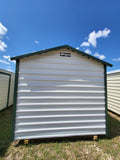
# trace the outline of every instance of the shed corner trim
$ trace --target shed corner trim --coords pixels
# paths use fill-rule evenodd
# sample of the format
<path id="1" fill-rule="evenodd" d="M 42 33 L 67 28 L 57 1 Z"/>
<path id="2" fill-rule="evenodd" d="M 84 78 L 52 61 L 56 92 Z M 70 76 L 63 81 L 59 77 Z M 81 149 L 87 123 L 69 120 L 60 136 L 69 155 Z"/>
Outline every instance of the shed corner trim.
<path id="1" fill-rule="evenodd" d="M 13 99 L 14 97 L 13 101 L 13 105 L 12 118 L 12 123 L 11 136 L 11 141 L 14 141 L 14 135 L 15 125 L 16 111 L 16 107 L 17 99 L 17 95 L 18 81 L 19 67 L 19 60 L 16 60 L 16 69 L 15 76 L 14 89 L 14 94 Z"/>

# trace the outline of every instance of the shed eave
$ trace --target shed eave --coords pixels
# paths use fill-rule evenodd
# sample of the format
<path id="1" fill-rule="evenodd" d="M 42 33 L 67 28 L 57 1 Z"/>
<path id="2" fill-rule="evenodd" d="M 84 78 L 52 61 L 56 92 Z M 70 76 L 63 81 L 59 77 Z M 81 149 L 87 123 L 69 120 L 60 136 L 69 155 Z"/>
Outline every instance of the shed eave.
<path id="1" fill-rule="evenodd" d="M 120 73 L 120 69 L 116 70 L 115 70 L 107 72 L 107 74 L 109 74 Z"/>
<path id="2" fill-rule="evenodd" d="M 99 59 L 93 56 L 79 50 L 72 47 L 68 45 L 62 45 L 64 46 L 60 46 L 52 48 L 51 48 L 44 50 L 39 51 L 26 54 L 21 55 L 19 56 L 11 57 L 11 60 L 16 60 L 21 59 L 27 57 L 29 57 L 35 55 L 46 53 L 52 51 L 63 49 L 65 49 L 66 48 L 71 50 L 79 54 L 87 57 L 101 63 L 107 66 L 108 66 L 112 67 L 113 65 L 105 61 Z"/>

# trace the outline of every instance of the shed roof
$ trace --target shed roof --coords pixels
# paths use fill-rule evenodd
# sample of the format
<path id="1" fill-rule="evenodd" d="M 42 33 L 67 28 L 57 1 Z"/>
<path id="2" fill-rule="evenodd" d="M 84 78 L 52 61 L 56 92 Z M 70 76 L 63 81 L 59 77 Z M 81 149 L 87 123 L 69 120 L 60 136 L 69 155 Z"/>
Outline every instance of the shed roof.
<path id="1" fill-rule="evenodd" d="M 14 74 L 15 73 L 7 70 L 5 70 L 0 68 L 0 72 L 2 72 L 10 74 Z"/>
<path id="2" fill-rule="evenodd" d="M 86 53 L 72 47 L 68 45 L 62 45 L 64 46 L 60 46 L 56 47 L 43 50 L 42 50 L 35 52 L 30 53 L 18 56 L 12 57 L 11 56 L 11 60 L 18 60 L 23 58 L 28 57 L 35 55 L 41 54 L 53 51 L 63 49 L 69 49 L 79 54 L 87 57 L 101 63 L 107 66 L 111 66 L 112 68 L 112 64 L 109 63 L 99 59 Z"/>
<path id="3" fill-rule="evenodd" d="M 107 73 L 107 74 L 118 73 L 120 73 L 120 69 L 116 70 L 115 70 L 108 72 Z"/>

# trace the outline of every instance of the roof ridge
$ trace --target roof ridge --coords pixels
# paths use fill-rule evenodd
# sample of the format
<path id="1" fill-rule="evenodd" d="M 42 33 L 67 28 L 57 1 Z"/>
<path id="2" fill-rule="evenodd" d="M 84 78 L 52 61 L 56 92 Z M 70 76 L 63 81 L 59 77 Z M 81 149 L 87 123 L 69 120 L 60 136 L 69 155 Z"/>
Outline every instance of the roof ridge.
<path id="1" fill-rule="evenodd" d="M 111 66 L 112 68 L 112 64 L 109 63 L 105 61 L 99 59 L 95 57 L 84 52 L 72 47 L 68 45 L 61 45 L 63 46 L 59 46 L 47 49 L 34 52 L 22 55 L 13 57 L 11 57 L 11 60 L 17 60 L 22 58 L 29 57 L 35 55 L 46 53 L 52 51 L 61 49 L 65 48 L 70 49 L 75 52 L 76 52 L 81 55 L 85 56 L 94 60 L 96 60 L 96 61 L 108 66 Z"/>

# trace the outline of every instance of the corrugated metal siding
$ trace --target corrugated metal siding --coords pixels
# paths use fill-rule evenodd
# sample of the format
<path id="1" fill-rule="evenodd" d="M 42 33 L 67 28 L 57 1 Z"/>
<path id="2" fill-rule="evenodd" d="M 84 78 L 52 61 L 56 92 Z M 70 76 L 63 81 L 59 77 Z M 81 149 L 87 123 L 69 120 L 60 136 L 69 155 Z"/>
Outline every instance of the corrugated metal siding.
<path id="1" fill-rule="evenodd" d="M 9 82 L 9 76 L 10 74 L 11 76 L 10 88 L 9 95 L 9 99 L 8 106 L 11 106 L 13 103 L 14 86 L 14 80 L 15 74 L 11 72 L 4 70 L 0 69 L 0 72 L 3 72 L 1 73 L 0 74 L 0 110 L 5 109 L 3 108 L 7 107 L 8 92 Z M 7 73 L 5 74 L 1 74 L 3 73 Z M 9 75 L 5 75 L 8 74 L 9 74 Z"/>
<path id="2" fill-rule="evenodd" d="M 107 75 L 107 80 L 108 94 L 108 109 L 118 114 L 120 114 L 120 73 L 112 73 Z"/>
<path id="3" fill-rule="evenodd" d="M 7 103 L 8 91 L 9 79 L 9 75 L 0 74 L 0 110 L 5 109 L 3 108 L 7 107 Z"/>
<path id="4" fill-rule="evenodd" d="M 15 140 L 20 139 L 28 139 L 48 137 L 59 137 L 79 135 L 86 135 L 105 134 L 105 104 L 104 71 L 104 67 L 103 65 L 85 57 L 79 55 L 75 53 L 71 53 L 71 57 L 60 57 L 60 52 L 54 52 L 54 53 L 39 55 L 26 58 L 20 60 L 18 83 L 16 118 L 15 129 Z M 65 50 L 61 52 L 65 52 Z M 70 53 L 70 51 L 66 51 Z"/>

